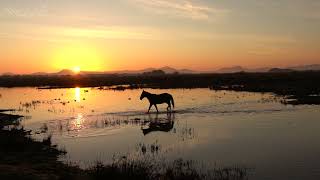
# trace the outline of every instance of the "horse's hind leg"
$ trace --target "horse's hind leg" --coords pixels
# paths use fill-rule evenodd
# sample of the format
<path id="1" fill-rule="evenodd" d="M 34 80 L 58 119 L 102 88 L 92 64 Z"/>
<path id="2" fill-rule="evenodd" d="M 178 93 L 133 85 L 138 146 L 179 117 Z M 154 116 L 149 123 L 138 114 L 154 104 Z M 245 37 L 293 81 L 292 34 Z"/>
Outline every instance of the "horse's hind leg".
<path id="1" fill-rule="evenodd" d="M 171 110 L 171 105 L 169 101 L 168 105 L 167 110 L 168 112 L 170 108 L 170 112 Z"/>

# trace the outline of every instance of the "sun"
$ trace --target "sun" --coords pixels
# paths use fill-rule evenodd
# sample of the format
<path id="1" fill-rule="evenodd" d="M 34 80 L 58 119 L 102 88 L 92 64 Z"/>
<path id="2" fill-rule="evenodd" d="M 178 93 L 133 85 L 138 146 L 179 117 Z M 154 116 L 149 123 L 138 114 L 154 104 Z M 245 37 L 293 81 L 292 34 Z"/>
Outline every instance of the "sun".
<path id="1" fill-rule="evenodd" d="M 74 69 L 72 69 L 75 74 L 78 74 L 81 70 L 82 69 L 78 66 L 74 67 L 72 68 Z"/>

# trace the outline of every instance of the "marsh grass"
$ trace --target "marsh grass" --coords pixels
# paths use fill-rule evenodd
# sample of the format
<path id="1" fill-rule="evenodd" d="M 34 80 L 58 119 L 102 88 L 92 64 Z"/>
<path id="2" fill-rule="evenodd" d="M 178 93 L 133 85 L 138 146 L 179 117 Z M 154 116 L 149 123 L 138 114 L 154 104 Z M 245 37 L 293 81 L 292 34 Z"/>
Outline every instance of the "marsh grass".
<path id="1" fill-rule="evenodd" d="M 222 168 L 217 167 L 212 169 L 201 170 L 198 166 L 199 164 L 195 161 L 188 160 L 178 159 L 172 161 L 164 160 L 160 161 L 149 156 L 148 158 L 138 159 L 132 159 L 125 157 L 123 157 L 113 161 L 111 164 L 106 165 L 100 162 L 98 162 L 92 167 L 87 170 L 90 176 L 96 179 L 100 179 L 106 177 L 113 179 L 144 179 L 148 180 L 167 179 L 176 179 L 180 180 L 197 179 L 231 180 L 238 180 L 247 179 L 248 169 L 243 167 L 238 166 Z"/>

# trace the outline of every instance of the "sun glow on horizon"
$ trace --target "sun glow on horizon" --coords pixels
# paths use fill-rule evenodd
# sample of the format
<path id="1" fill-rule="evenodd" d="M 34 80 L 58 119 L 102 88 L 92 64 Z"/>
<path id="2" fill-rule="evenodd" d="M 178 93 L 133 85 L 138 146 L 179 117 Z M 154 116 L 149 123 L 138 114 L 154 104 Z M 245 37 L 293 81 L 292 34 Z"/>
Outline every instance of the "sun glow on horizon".
<path id="1" fill-rule="evenodd" d="M 76 74 L 80 73 L 81 69 L 79 66 L 76 66 L 71 70 Z"/>
<path id="2" fill-rule="evenodd" d="M 60 47 L 54 51 L 52 57 L 53 61 L 52 65 L 56 70 L 65 69 L 72 69 L 73 73 L 78 73 L 82 70 L 91 71 L 97 71 L 104 70 L 105 68 L 105 61 L 103 60 L 102 53 L 98 51 L 95 47 L 96 46 L 78 45 L 71 45 L 64 47 Z"/>

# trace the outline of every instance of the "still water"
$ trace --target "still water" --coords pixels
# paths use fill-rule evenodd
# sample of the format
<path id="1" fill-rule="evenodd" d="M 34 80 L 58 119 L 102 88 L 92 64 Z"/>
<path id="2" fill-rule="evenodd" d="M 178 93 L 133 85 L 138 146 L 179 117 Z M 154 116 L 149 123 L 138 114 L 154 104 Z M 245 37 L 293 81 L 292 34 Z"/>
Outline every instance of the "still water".
<path id="1" fill-rule="evenodd" d="M 66 156 L 61 157 L 61 161 L 76 163 L 83 167 L 87 167 L 98 161 L 109 163 L 115 155 L 138 156 L 145 155 L 174 160 L 179 158 L 200 162 L 208 166 L 243 166 L 251 169 L 248 179 L 320 179 L 320 120 L 320 106 L 303 105 L 299 106 L 283 105 L 280 98 L 270 94 L 224 91 L 214 91 L 207 89 L 171 89 L 165 90 L 145 89 L 150 92 L 157 93 L 167 92 L 173 95 L 176 107 L 173 113 L 166 114 L 166 105 L 159 105 L 160 114 L 152 113 L 146 114 L 149 103 L 145 98 L 142 102 L 139 98 L 142 90 L 129 90 L 123 91 L 101 90 L 94 88 L 53 89 L 42 90 L 34 88 L 0 88 L 0 109 L 17 109 L 16 114 L 20 114 L 25 116 L 21 123 L 25 129 L 31 129 L 33 138 L 38 139 L 51 135 L 54 143 L 68 152 Z"/>

